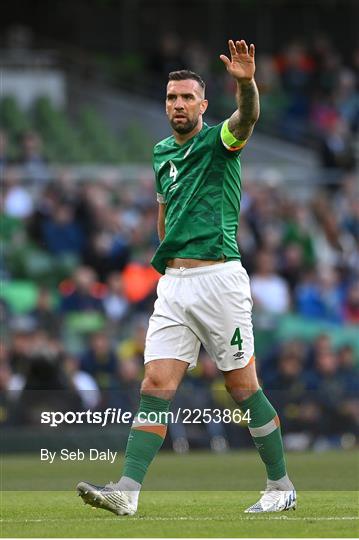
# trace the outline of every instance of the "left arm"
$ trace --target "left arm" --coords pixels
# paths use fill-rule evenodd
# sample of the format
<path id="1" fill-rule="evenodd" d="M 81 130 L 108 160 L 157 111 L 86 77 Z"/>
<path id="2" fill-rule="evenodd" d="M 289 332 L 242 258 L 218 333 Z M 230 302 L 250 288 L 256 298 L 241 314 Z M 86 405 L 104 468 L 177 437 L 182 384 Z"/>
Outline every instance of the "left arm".
<path id="1" fill-rule="evenodd" d="M 160 202 L 158 214 L 157 229 L 160 242 L 162 242 L 165 236 L 165 216 L 166 204 L 161 204 Z"/>
<path id="2" fill-rule="evenodd" d="M 255 124 L 258 119 L 260 107 L 258 90 L 254 79 L 255 67 L 254 54 L 255 56 L 255 49 L 252 43 L 249 48 L 244 40 L 234 42 L 230 40 L 228 41 L 231 59 L 224 55 L 219 56 L 226 66 L 227 70 L 235 79 L 237 83 L 237 87 L 236 96 L 238 108 L 229 119 L 228 124 L 228 129 L 238 141 L 244 141 L 248 139 L 252 133 Z"/>

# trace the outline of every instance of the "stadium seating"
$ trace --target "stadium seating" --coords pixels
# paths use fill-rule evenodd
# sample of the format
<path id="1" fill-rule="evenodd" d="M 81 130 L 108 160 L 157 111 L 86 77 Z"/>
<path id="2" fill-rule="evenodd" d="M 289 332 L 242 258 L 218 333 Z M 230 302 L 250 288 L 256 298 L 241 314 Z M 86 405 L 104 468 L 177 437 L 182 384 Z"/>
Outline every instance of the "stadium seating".
<path id="1" fill-rule="evenodd" d="M 345 345 L 351 346 L 356 352 L 356 356 L 359 363 L 359 345 L 358 328 L 354 325 L 346 325 L 343 327 L 325 321 L 310 319 L 295 314 L 291 314 L 282 317 L 277 329 L 277 337 L 278 341 L 283 342 L 289 341 L 295 339 L 299 339 L 308 343 L 313 342 L 319 335 L 328 334 L 331 336 L 331 340 L 334 347 L 338 348 Z"/>
<path id="2" fill-rule="evenodd" d="M 2 282 L 2 285 L 0 289 L 0 298 L 4 300 L 8 305 L 11 311 L 15 314 L 19 314 L 26 313 L 34 308 L 36 303 L 38 292 L 38 286 L 32 281 L 25 281 L 15 280 L 17 281 L 6 282 Z"/>
<path id="3" fill-rule="evenodd" d="M 115 136 L 93 107 L 85 106 L 81 109 L 75 118 L 70 118 L 66 112 L 53 106 L 49 98 L 45 96 L 37 99 L 32 108 L 26 112 L 21 109 L 13 96 L 6 96 L 0 100 L 0 125 L 7 133 L 9 141 L 9 156 L 15 163 L 19 157 L 19 149 L 18 144 L 20 136 L 27 131 L 33 129 L 40 134 L 44 145 L 43 154 L 52 163 L 91 163 L 116 164 L 129 161 L 138 163 L 147 162 L 151 158 L 152 146 L 153 141 L 150 136 L 143 131 L 143 127 L 131 122 L 124 128 L 120 136 Z"/>

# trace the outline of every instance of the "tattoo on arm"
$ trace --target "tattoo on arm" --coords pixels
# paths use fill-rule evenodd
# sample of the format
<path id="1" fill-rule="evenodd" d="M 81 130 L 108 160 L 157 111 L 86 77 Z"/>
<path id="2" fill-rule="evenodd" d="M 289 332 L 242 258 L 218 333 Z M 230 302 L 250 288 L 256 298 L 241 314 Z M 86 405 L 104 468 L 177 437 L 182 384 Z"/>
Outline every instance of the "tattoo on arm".
<path id="1" fill-rule="evenodd" d="M 259 105 L 259 96 L 257 86 L 253 79 L 251 82 L 238 82 L 237 87 L 236 100 L 237 98 L 238 109 L 229 119 L 228 128 L 237 140 L 247 140 L 252 133 L 254 125 L 258 119 L 260 106 Z"/>

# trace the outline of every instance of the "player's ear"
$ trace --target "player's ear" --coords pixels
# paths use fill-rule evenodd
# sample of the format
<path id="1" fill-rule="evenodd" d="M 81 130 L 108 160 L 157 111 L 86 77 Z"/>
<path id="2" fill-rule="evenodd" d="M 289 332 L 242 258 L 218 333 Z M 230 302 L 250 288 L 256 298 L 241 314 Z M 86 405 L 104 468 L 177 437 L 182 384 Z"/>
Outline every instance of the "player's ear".
<path id="1" fill-rule="evenodd" d="M 208 101 L 207 99 L 203 99 L 201 103 L 200 109 L 200 113 L 203 115 L 207 109 L 208 105 Z"/>

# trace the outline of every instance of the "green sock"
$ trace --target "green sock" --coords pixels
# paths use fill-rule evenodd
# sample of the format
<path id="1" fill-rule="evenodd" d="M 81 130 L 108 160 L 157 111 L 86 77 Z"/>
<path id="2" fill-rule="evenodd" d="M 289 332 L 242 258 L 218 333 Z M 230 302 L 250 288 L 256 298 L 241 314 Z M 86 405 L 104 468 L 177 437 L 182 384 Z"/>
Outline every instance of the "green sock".
<path id="1" fill-rule="evenodd" d="M 255 445 L 266 468 L 269 480 L 278 480 L 286 475 L 286 469 L 282 439 L 279 419 L 275 410 L 266 397 L 261 389 L 260 389 L 247 399 L 239 403 L 243 415 L 247 410 L 250 418 L 248 426 Z"/>
<path id="2" fill-rule="evenodd" d="M 141 484 L 150 464 L 161 447 L 167 431 L 167 422 L 166 413 L 169 411 L 170 401 L 152 396 L 142 394 L 139 409 L 134 419 L 128 440 L 125 455 L 125 462 L 123 476 L 130 478 Z"/>

